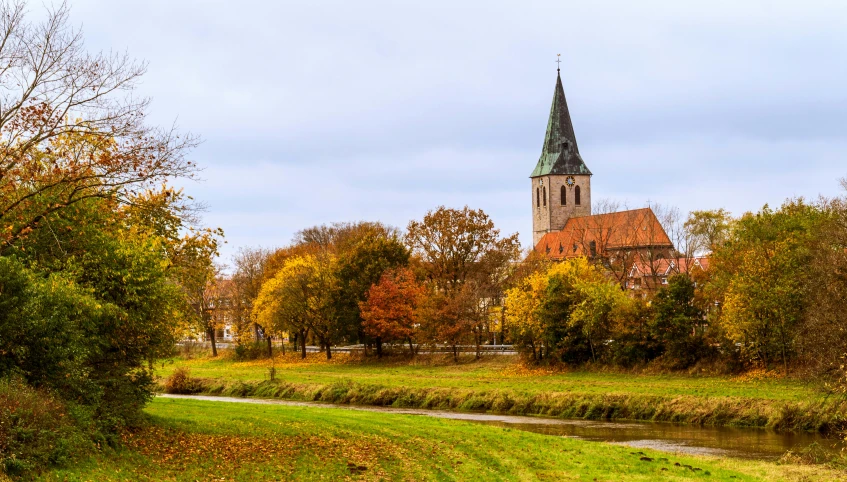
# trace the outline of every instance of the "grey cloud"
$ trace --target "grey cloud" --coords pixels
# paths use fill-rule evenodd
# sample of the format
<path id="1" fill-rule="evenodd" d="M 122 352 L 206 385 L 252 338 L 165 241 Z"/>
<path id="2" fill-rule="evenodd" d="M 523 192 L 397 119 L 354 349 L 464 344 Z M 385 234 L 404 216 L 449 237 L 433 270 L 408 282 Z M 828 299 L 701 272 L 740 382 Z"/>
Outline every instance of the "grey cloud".
<path id="1" fill-rule="evenodd" d="M 639 207 L 649 200 L 677 205 L 683 210 L 725 207 L 737 213 L 780 202 L 787 196 L 837 193 L 836 177 L 847 175 L 847 61 L 847 3 L 836 1 L 588 2 L 396 1 L 135 1 L 77 0 L 72 19 L 83 24 L 90 47 L 127 51 L 151 63 L 140 92 L 154 98 L 151 120 L 166 125 L 174 121 L 207 139 L 193 156 L 206 167 L 204 183 L 187 185 L 190 192 L 211 206 L 205 220 L 228 231 L 227 253 L 244 244 L 280 245 L 303 226 L 340 220 L 379 219 L 400 226 L 440 204 L 481 207 L 491 214 L 504 232 L 520 231 L 526 244 L 530 230 L 528 176 L 539 155 L 555 79 L 555 53 L 562 53 L 562 75 L 582 154 L 593 173 L 594 197 L 614 197 Z"/>

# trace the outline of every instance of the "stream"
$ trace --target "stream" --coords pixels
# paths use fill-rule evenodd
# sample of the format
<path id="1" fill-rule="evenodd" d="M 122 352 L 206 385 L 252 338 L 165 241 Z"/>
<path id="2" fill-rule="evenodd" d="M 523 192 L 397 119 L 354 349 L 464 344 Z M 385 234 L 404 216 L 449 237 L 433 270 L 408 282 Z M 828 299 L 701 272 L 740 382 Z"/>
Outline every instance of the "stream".
<path id="1" fill-rule="evenodd" d="M 638 448 L 646 448 L 667 452 L 767 460 L 777 459 L 789 450 L 797 451 L 815 444 L 822 450 L 836 452 L 846 446 L 840 439 L 827 438 L 815 433 L 783 433 L 764 429 L 719 427 L 653 422 L 611 421 L 592 421 L 577 419 L 564 419 L 484 413 L 368 406 L 341 405 L 311 402 L 213 396 L 159 394 L 160 398 L 174 398 L 224 402 L 313 407 L 426 416 L 467 421 L 548 435 L 569 437 L 583 440 L 607 442 Z"/>

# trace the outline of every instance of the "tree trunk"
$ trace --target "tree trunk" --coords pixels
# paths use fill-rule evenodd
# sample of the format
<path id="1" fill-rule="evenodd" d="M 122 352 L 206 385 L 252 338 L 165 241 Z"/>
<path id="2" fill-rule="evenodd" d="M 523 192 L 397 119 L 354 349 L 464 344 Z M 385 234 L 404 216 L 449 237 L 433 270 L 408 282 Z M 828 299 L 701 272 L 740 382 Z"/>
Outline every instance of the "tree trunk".
<path id="1" fill-rule="evenodd" d="M 458 363 L 458 347 L 455 343 L 453 346 L 452 344 L 454 358 L 454 362 Z"/>
<path id="2" fill-rule="evenodd" d="M 413 342 L 411 338 L 412 337 L 409 337 L 408 342 L 409 342 L 410 352 L 413 358 L 415 356 L 415 352 Z"/>
<path id="3" fill-rule="evenodd" d="M 780 330 L 781 346 L 783 365 L 784 373 L 786 376 L 788 372 L 787 369 L 786 344 L 786 343 L 784 331 L 785 330 Z"/>
<path id="4" fill-rule="evenodd" d="M 267 345 L 267 349 L 269 358 L 273 359 L 272 342 L 272 336 L 268 335 L 270 336 L 266 336 Z"/>
<path id="5" fill-rule="evenodd" d="M 306 336 L 305 329 L 301 329 L 300 335 L 301 351 L 301 357 L 302 359 L 306 359 L 307 354 L 306 353 Z"/>
<path id="6" fill-rule="evenodd" d="M 283 337 L 281 340 L 281 343 L 282 355 L 285 356 L 285 341 Z"/>
<path id="7" fill-rule="evenodd" d="M 383 354 L 382 347 L 382 342 L 381 337 L 377 337 L 375 342 L 376 346 L 377 357 L 381 359 Z"/>
<path id="8" fill-rule="evenodd" d="M 481 332 L 478 332 L 475 338 L 476 338 L 476 358 L 478 361 L 481 357 Z"/>
<path id="9" fill-rule="evenodd" d="M 216 331 L 214 327 L 213 327 L 209 329 L 209 332 L 212 351 L 212 356 L 215 357 L 217 356 L 216 339 L 216 335 L 215 331 Z"/>
<path id="10" fill-rule="evenodd" d="M 594 345 L 592 342 L 590 337 L 589 336 L 588 340 L 590 348 L 592 355 L 592 360 L 595 364 L 596 362 L 596 357 L 595 352 Z"/>
<path id="11" fill-rule="evenodd" d="M 259 328 L 258 324 L 254 322 L 252 325 L 253 330 L 254 341 L 257 342 L 260 340 L 259 337 Z"/>
<path id="12" fill-rule="evenodd" d="M 328 361 L 329 360 L 332 358 L 331 350 L 331 346 L 329 342 L 325 342 L 326 357 Z"/>

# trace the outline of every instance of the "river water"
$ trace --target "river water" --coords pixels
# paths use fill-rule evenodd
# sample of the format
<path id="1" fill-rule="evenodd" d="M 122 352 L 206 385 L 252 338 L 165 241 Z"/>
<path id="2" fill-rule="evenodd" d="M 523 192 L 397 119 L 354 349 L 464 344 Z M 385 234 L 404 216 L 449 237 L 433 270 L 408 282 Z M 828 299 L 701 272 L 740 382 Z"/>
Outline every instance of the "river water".
<path id="1" fill-rule="evenodd" d="M 570 437 L 584 440 L 608 442 L 639 448 L 647 448 L 661 451 L 770 460 L 778 458 L 788 450 L 797 451 L 816 444 L 820 450 L 836 452 L 845 447 L 840 439 L 829 439 L 815 433 L 781 433 L 764 429 L 717 427 L 666 423 L 615 421 L 593 421 L 481 413 L 369 406 L 356 406 L 280 400 L 192 395 L 160 394 L 161 398 L 177 398 L 236 403 L 270 404 L 292 406 L 302 406 L 427 416 L 439 418 L 461 420 L 556 436 Z"/>

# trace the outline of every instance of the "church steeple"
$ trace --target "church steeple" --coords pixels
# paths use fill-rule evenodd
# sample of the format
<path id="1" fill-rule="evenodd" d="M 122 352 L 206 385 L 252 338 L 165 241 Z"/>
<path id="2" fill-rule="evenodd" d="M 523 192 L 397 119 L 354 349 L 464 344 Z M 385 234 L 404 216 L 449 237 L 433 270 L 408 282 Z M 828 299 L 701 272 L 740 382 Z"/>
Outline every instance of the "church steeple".
<path id="1" fill-rule="evenodd" d="M 570 218 L 591 215 L 591 173 L 583 161 L 579 151 L 558 68 L 556 84 L 541 155 L 534 170 L 531 175 L 533 216 L 533 241 L 536 246 L 546 233 L 563 229 Z M 559 246 L 558 250 L 563 250 L 567 247 Z M 554 249 L 549 246 L 541 249 Z"/>
<path id="2" fill-rule="evenodd" d="M 542 152 L 538 162 L 530 177 L 535 177 L 553 174 L 574 175 L 592 175 L 580 156 L 576 139 L 566 100 L 559 70 L 557 68 L 557 80 Z"/>

